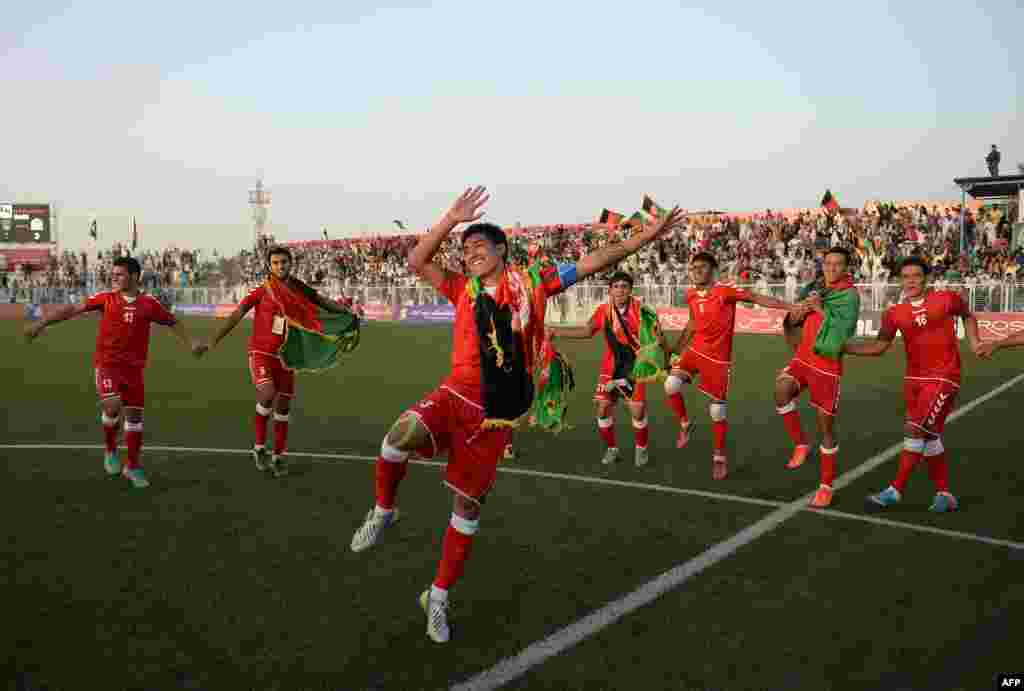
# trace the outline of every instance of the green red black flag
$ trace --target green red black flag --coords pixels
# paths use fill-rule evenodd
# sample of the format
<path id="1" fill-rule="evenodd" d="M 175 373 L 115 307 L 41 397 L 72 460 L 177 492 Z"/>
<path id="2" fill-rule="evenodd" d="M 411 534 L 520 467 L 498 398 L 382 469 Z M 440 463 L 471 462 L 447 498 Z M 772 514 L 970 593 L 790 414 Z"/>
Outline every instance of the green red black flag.
<path id="1" fill-rule="evenodd" d="M 840 205 L 829 189 L 827 189 L 821 201 L 821 206 L 831 212 L 839 211 Z"/>

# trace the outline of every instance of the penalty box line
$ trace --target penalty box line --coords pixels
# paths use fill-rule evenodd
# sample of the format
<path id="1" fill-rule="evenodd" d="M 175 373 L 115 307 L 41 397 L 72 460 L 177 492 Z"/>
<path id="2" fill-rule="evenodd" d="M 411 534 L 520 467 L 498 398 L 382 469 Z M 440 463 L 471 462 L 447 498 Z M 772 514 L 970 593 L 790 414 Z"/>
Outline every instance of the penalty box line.
<path id="1" fill-rule="evenodd" d="M 717 563 L 729 557 L 743 547 L 770 533 L 790 519 L 803 513 L 814 493 L 810 493 L 781 507 L 729 538 L 712 546 L 696 557 L 678 565 L 622 597 L 605 605 L 579 620 L 528 646 L 519 653 L 503 660 L 463 682 L 452 686 L 450 691 L 491 691 L 511 682 L 548 659 L 565 651 L 613 624 L 620 619 L 671 591 Z M 847 486 L 900 453 L 904 445 L 900 443 L 892 445 L 839 477 L 833 485 L 837 490 Z M 950 415 L 947 422 L 953 422 L 972 410 L 1024 380 L 1024 374 L 1019 374 L 1008 381 L 962 406 Z M 831 512 L 833 516 L 840 516 L 839 512 Z"/>

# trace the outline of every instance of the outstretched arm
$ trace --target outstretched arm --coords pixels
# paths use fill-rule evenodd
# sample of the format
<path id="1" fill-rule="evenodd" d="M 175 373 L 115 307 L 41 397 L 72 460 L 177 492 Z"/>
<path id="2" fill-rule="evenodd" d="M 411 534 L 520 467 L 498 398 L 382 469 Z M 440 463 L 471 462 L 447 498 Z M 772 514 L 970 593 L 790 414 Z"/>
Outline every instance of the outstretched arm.
<path id="1" fill-rule="evenodd" d="M 762 307 L 790 311 L 794 309 L 795 305 L 765 295 L 754 293 L 750 293 L 748 298 L 744 300 Z"/>
<path id="2" fill-rule="evenodd" d="M 482 208 L 489 198 L 484 187 L 479 186 L 474 188 L 469 188 L 455 200 L 452 206 L 430 230 L 427 234 L 421 237 L 417 244 L 408 255 L 408 263 L 410 268 L 416 275 L 425 280 L 438 291 L 442 290 L 446 277 L 444 268 L 433 262 L 433 258 L 443 242 L 459 223 L 476 221 L 484 216 Z"/>
<path id="3" fill-rule="evenodd" d="M 1009 348 L 1024 346 L 1024 331 L 1012 336 L 1008 336 L 999 340 L 986 342 L 980 344 L 975 352 L 980 357 L 986 359 L 991 357 L 996 351 Z"/>
<path id="4" fill-rule="evenodd" d="M 212 340 L 207 346 L 204 346 L 203 350 L 211 349 L 217 346 L 238 324 L 252 308 L 253 305 L 242 302 L 236 309 L 226 320 L 222 327 L 217 331 Z"/>
<path id="5" fill-rule="evenodd" d="M 577 279 L 581 280 L 587 276 L 597 273 L 631 255 L 663 234 L 679 226 L 683 221 L 683 212 L 677 205 L 665 217 L 624 241 L 603 247 L 581 258 L 576 264 Z"/>
<path id="6" fill-rule="evenodd" d="M 550 339 L 559 338 L 563 338 L 573 340 L 583 340 L 590 339 L 593 333 L 589 327 L 549 327 L 548 331 L 548 335 Z"/>
<path id="7" fill-rule="evenodd" d="M 863 340 L 859 341 L 849 340 L 843 346 L 843 353 L 852 355 L 870 357 L 878 357 L 885 353 L 893 344 L 896 333 L 895 329 L 891 326 L 883 322 L 882 327 L 875 340 Z"/>
<path id="8" fill-rule="evenodd" d="M 36 338 L 49 326 L 53 324 L 77 317 L 95 308 L 90 306 L 88 302 L 78 304 L 65 306 L 58 308 L 52 316 L 29 325 L 24 328 L 24 335 L 27 342 L 31 342 Z"/>

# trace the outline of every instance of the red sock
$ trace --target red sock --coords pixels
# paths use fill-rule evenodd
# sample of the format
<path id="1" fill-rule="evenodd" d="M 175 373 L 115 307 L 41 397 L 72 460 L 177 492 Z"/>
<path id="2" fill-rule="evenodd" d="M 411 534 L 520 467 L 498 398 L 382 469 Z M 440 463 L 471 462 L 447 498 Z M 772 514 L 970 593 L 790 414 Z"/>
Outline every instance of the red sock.
<path id="1" fill-rule="evenodd" d="M 614 423 L 606 427 L 600 427 L 600 419 L 599 417 L 598 427 L 598 431 L 601 438 L 609 448 L 617 448 L 617 447 Z"/>
<path id="2" fill-rule="evenodd" d="M 684 400 L 682 394 L 678 393 L 667 396 L 665 400 L 668 406 L 673 412 L 680 423 L 684 423 L 688 421 L 688 417 Z"/>
<path id="3" fill-rule="evenodd" d="M 901 454 L 898 468 L 896 476 L 892 483 L 893 487 L 902 493 L 909 478 L 916 465 L 922 460 L 922 454 L 918 452 L 912 452 L 904 449 Z"/>
<path id="4" fill-rule="evenodd" d="M 928 471 L 929 476 L 934 484 L 937 492 L 949 492 L 948 479 L 948 470 L 946 462 L 945 453 L 943 452 L 938 455 L 927 457 Z"/>
<path id="5" fill-rule="evenodd" d="M 118 443 L 118 427 L 116 422 L 112 425 L 103 424 L 105 449 L 108 454 L 116 451 Z"/>
<path id="6" fill-rule="evenodd" d="M 387 461 L 378 456 L 375 472 L 375 485 L 376 505 L 384 509 L 394 509 L 398 485 L 406 475 L 408 463 Z"/>
<path id="7" fill-rule="evenodd" d="M 796 409 L 782 415 L 784 426 L 792 442 L 797 446 L 806 445 L 806 441 L 802 430 L 799 413 Z"/>
<path id="8" fill-rule="evenodd" d="M 712 424 L 713 442 L 716 455 L 724 455 L 726 437 L 728 429 L 728 422 L 724 420 L 722 421 L 713 421 Z"/>
<path id="9" fill-rule="evenodd" d="M 270 414 L 262 415 L 258 410 L 254 417 L 255 441 L 255 445 L 262 447 L 266 445 L 268 423 Z"/>
<path id="10" fill-rule="evenodd" d="M 278 416 L 275 412 L 274 429 L 274 441 L 273 454 L 278 455 L 283 454 L 286 449 L 289 421 L 289 415 Z"/>
<path id="11" fill-rule="evenodd" d="M 470 556 L 473 539 L 473 535 L 461 533 L 450 524 L 444 534 L 442 550 L 442 556 L 433 585 L 446 590 L 450 589 L 463 573 L 465 563 Z"/>
<path id="12" fill-rule="evenodd" d="M 634 421 L 635 446 L 639 448 L 645 448 L 648 446 L 649 434 L 649 428 L 645 418 L 643 427 L 636 427 L 636 421 Z"/>
<path id="13" fill-rule="evenodd" d="M 831 452 L 827 452 L 824 448 L 820 449 L 821 456 L 820 461 L 820 475 L 822 484 L 832 487 L 836 473 L 836 459 L 838 451 L 838 446 L 831 450 Z"/>
<path id="14" fill-rule="evenodd" d="M 125 444 L 127 451 L 125 463 L 125 467 L 130 469 L 140 467 L 140 454 L 142 443 L 142 423 L 126 423 L 126 427 L 124 437 Z M 137 429 L 129 429 L 129 427 L 137 427 Z"/>

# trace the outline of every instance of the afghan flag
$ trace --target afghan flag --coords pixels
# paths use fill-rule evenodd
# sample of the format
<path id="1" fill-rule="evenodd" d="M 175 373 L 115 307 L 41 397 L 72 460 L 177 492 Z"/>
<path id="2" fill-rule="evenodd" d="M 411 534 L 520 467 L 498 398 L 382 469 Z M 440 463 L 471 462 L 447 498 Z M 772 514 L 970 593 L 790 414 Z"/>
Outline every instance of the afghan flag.
<path id="1" fill-rule="evenodd" d="M 131 218 L 131 247 L 133 254 L 136 250 L 138 245 L 138 232 L 136 218 L 134 215 Z"/>
<path id="2" fill-rule="evenodd" d="M 298 372 L 322 372 L 338 364 L 341 355 L 351 353 L 358 346 L 360 337 L 358 316 L 349 312 L 320 314 L 317 307 L 311 300 L 314 291 L 303 283 L 294 279 L 284 282 L 272 276 L 266 280 L 265 287 L 285 315 L 285 339 L 278 353 L 286 369 Z"/>
<path id="3" fill-rule="evenodd" d="M 97 221 L 94 217 L 90 223 L 89 230 L 89 234 L 93 241 L 98 241 L 98 226 Z"/>
<path id="4" fill-rule="evenodd" d="M 860 297 L 849 276 L 845 276 L 834 288 L 824 288 L 822 283 L 817 282 L 807 286 L 801 292 L 800 300 L 815 292 L 820 295 L 825 315 L 813 347 L 813 353 L 829 359 L 836 360 L 840 358 L 844 344 L 856 334 L 860 305 Z"/>
<path id="5" fill-rule="evenodd" d="M 821 206 L 831 212 L 839 210 L 840 206 L 838 202 L 832 194 L 829 188 L 826 191 L 821 201 Z"/>
<path id="6" fill-rule="evenodd" d="M 606 208 L 602 210 L 598 223 L 604 225 L 610 225 L 613 227 L 617 227 L 625 221 L 625 216 L 622 214 Z"/>
<path id="7" fill-rule="evenodd" d="M 530 421 L 531 425 L 556 434 L 570 428 L 565 421 L 568 411 L 567 394 L 573 390 L 575 385 L 573 369 L 567 359 L 554 348 L 550 340 L 545 339 L 541 349 L 539 361 L 539 377 Z"/>
<path id="8" fill-rule="evenodd" d="M 647 216 L 642 211 L 638 211 L 633 214 L 623 223 L 623 227 L 632 227 L 637 228 L 645 225 L 648 220 Z"/>

